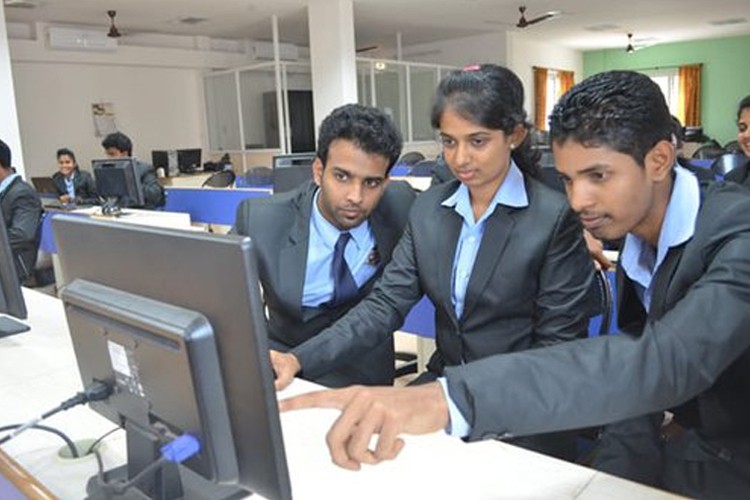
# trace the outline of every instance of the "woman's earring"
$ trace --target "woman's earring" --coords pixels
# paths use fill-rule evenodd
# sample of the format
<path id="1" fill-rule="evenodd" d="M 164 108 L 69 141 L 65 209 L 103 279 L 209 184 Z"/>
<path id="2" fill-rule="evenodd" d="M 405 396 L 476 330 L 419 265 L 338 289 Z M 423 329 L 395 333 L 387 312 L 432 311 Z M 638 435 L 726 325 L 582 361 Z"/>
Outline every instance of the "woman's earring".
<path id="1" fill-rule="evenodd" d="M 510 145 L 510 149 L 513 150 L 515 148 L 515 144 L 511 143 Z"/>

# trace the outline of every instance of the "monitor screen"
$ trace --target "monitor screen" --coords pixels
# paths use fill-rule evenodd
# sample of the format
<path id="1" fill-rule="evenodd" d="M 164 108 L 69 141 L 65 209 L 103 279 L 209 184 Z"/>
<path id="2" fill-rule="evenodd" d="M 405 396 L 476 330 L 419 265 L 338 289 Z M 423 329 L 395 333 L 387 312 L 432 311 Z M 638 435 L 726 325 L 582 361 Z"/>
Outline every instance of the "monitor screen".
<path id="1" fill-rule="evenodd" d="M 30 327 L 1 314 L 6 314 L 24 320 L 27 316 L 27 312 L 16 267 L 16 261 L 9 241 L 2 211 L 0 209 L 0 337 L 28 331 Z"/>
<path id="2" fill-rule="evenodd" d="M 265 319 L 252 241 L 246 237 L 190 232 L 59 215 L 52 221 L 62 271 L 68 282 L 83 280 L 141 298 L 160 302 L 204 316 L 214 334 L 225 404 L 229 416 L 238 474 L 237 484 L 245 490 L 255 492 L 269 499 L 289 499 L 291 494 L 268 349 Z M 168 420 L 171 426 L 182 429 L 186 425 L 171 415 L 189 415 L 197 412 L 194 401 L 202 399 L 200 393 L 193 392 L 190 397 L 183 397 L 176 395 L 159 401 L 149 399 L 153 421 Z M 176 361 L 186 375 L 176 381 L 169 374 L 152 383 L 166 390 L 189 379 L 183 361 Z M 148 315 L 156 320 L 149 324 L 139 315 L 139 327 L 158 337 L 161 320 L 157 314 Z M 198 361 L 187 355 L 193 379 L 206 384 L 206 378 L 196 375 Z M 104 416 L 119 415 L 118 423 L 123 422 L 119 409 L 109 407 Z M 190 348 L 177 338 L 174 353 Z M 195 472 L 217 469 L 215 464 L 207 469 L 191 468 Z M 101 307 L 99 314 L 109 314 L 109 308 Z M 157 403 L 170 406 L 156 410 Z M 164 259 L 153 259 L 153 255 L 165 255 Z M 90 382 L 82 371 L 84 385 Z M 212 255 L 211 263 L 205 260 L 206 255 Z M 70 328 L 77 328 L 75 321 Z"/>
<path id="3" fill-rule="evenodd" d="M 176 151 L 177 155 L 177 165 L 180 172 L 185 173 L 190 173 L 200 169 L 202 164 L 202 150 L 198 148 L 196 149 L 179 149 Z"/>
<path id="4" fill-rule="evenodd" d="M 312 164 L 315 158 L 316 154 L 312 152 L 308 153 L 298 153 L 273 156 L 273 192 L 277 193 L 289 191 L 312 179 Z"/>
<path id="5" fill-rule="evenodd" d="M 120 207 L 142 207 L 145 203 L 144 195 L 135 160 L 127 157 L 92 160 L 92 168 L 99 196 L 104 198 Z"/>
<path id="6" fill-rule="evenodd" d="M 152 150 L 151 154 L 152 158 L 152 164 L 157 173 L 161 167 L 164 176 L 170 176 L 170 169 L 169 152 L 164 150 Z"/>

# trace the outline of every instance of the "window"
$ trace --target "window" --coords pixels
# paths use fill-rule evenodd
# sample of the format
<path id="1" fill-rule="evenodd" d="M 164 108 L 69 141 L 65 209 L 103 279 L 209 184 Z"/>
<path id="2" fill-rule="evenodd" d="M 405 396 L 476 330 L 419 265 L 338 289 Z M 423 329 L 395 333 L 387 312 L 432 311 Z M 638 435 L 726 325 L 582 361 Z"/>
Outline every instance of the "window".
<path id="1" fill-rule="evenodd" d="M 679 87 L 679 68 L 670 68 L 647 70 L 640 71 L 652 79 L 660 88 L 667 102 L 671 114 L 678 117 Z"/>

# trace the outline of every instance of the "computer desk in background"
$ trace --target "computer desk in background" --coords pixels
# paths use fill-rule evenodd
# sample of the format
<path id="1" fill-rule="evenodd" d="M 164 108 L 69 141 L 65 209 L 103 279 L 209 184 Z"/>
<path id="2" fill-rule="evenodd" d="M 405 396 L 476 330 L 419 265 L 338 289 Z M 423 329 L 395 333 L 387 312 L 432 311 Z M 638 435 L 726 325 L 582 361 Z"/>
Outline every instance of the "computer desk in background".
<path id="1" fill-rule="evenodd" d="M 313 409 L 282 414 L 281 420 L 294 498 L 298 500 L 428 498 L 432 500 L 453 499 L 539 498 L 550 499 L 669 499 L 677 496 L 496 441 L 486 441 L 468 444 L 441 432 L 424 436 L 405 436 L 406 445 L 398 459 L 375 466 L 366 466 L 359 472 L 347 471 L 332 465 L 325 442 L 325 434 L 339 413 L 334 410 Z M 0 339 L 0 399 L 3 403 L 0 425 L 22 422 L 47 410 L 81 389 L 75 359 L 60 300 L 25 288 L 24 295 L 29 311 L 30 332 Z M 2 447 L 7 453 L 54 494 L 62 498 L 83 498 L 86 479 L 98 470 L 93 456 L 67 461 L 57 458 L 56 453 L 63 445 L 58 436 L 30 429 Z M 66 432 L 73 440 L 99 437 L 116 426 L 86 407 L 78 407 L 53 416 L 45 423 Z M 106 469 L 125 462 L 125 438 L 122 430 L 104 440 L 103 456 Z M 297 379 L 281 396 L 287 396 L 317 388 L 314 384 Z"/>

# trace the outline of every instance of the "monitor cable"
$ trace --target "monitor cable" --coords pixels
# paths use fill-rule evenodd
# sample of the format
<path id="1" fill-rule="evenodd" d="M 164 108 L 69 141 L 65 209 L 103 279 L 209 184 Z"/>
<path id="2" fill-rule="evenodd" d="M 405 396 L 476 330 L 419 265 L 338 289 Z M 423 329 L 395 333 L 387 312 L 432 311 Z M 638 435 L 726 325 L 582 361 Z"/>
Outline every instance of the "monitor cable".
<path id="1" fill-rule="evenodd" d="M 99 401 L 108 398 L 112 392 L 112 388 L 107 384 L 98 381 L 94 381 L 85 388 L 84 391 L 79 392 L 74 396 L 64 401 L 56 407 L 30 420 L 23 424 L 18 425 L 14 431 L 0 439 L 0 445 L 4 444 L 30 428 L 37 426 L 40 422 L 59 412 L 72 408 L 76 406 L 94 401 Z M 76 457 L 77 451 L 74 455 Z"/>

